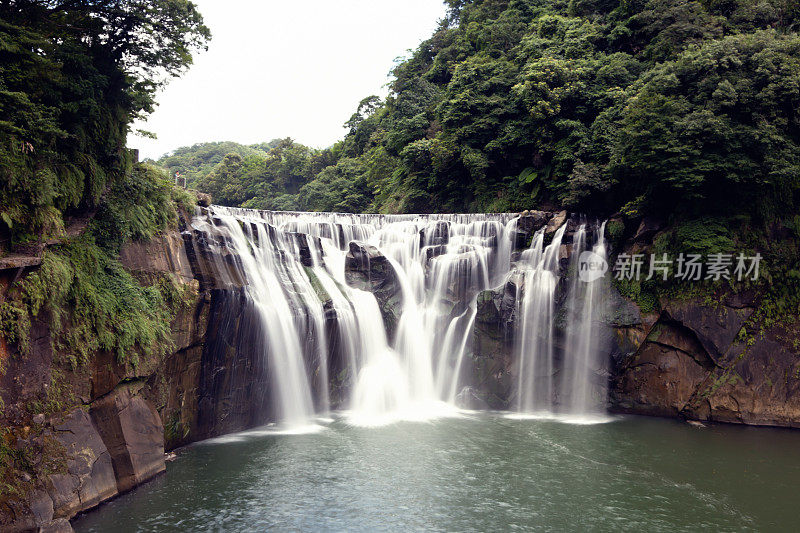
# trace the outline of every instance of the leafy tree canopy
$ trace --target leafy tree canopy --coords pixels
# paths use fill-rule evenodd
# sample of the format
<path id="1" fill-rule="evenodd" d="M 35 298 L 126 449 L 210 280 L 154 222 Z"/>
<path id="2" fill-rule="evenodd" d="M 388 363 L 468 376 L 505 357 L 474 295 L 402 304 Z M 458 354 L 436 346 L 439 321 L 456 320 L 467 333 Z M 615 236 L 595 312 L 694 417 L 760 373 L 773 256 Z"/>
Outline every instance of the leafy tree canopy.
<path id="1" fill-rule="evenodd" d="M 790 213 L 798 208 L 798 115 L 800 3 L 787 0 L 448 0 L 449 12 L 435 33 L 396 67 L 388 99 L 365 98 L 347 124 L 346 138 L 325 151 L 308 151 L 308 166 L 293 162 L 297 177 L 288 180 L 265 174 L 260 184 L 246 182 L 232 187 L 247 189 L 237 196 L 230 190 L 217 201 L 263 206 L 289 205 L 306 209 L 372 210 L 385 212 L 438 211 L 501 211 L 560 205 L 581 211 L 695 215 L 705 214 L 748 213 L 760 218 Z M 222 190 L 223 168 L 213 177 L 215 190 Z M 248 155 L 242 154 L 242 169 L 251 169 Z"/>
<path id="2" fill-rule="evenodd" d="M 63 216 L 72 210 L 95 207 L 105 191 L 131 171 L 131 158 L 124 146 L 131 121 L 153 110 L 155 91 L 171 77 L 180 74 L 191 62 L 191 53 L 205 46 L 210 34 L 194 4 L 185 0 L 49 1 L 8 0 L 0 2 L 0 175 L 0 240 L 19 243 L 63 230 Z"/>

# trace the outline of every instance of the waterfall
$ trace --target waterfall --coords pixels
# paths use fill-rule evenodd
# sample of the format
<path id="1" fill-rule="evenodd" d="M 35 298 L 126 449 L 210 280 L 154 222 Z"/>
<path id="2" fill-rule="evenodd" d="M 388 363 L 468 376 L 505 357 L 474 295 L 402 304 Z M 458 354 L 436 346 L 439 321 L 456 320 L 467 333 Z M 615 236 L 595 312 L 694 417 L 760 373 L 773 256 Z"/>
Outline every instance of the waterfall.
<path id="1" fill-rule="evenodd" d="M 543 250 L 544 231 L 540 231 L 535 235 L 531 248 L 522 253 L 522 289 L 518 289 L 517 303 L 521 326 L 515 342 L 515 350 L 519 366 L 517 406 L 520 412 L 551 412 L 553 407 L 553 355 L 555 292 L 558 275 L 558 266 L 559 252 L 563 235 L 567 226 L 563 225 L 554 235 L 551 243 Z"/>
<path id="2" fill-rule="evenodd" d="M 605 278 L 583 279 L 579 272 L 587 260 L 606 261 L 605 228 L 604 222 L 595 228 L 596 241 L 591 250 L 592 256 L 586 258 L 588 233 L 586 224 L 579 225 L 572 235 L 569 268 L 564 269 L 566 260 L 564 252 L 567 245 L 563 244 L 565 225 L 555 232 L 549 245 L 543 248 L 544 230 L 537 232 L 529 248 L 521 254 L 521 261 L 517 268 L 517 307 L 520 324 L 515 340 L 515 353 L 518 366 L 516 409 L 521 414 L 546 417 L 565 415 L 576 421 L 583 420 L 575 417 L 603 414 L 605 407 L 606 383 L 600 374 L 602 346 L 599 319 L 605 297 L 604 290 Z M 563 328 L 562 339 L 557 339 L 557 325 Z"/>
<path id="3" fill-rule="evenodd" d="M 567 331 L 566 355 L 564 359 L 562 385 L 563 396 L 561 408 L 562 412 L 572 415 L 589 415 L 602 413 L 605 408 L 606 384 L 604 379 L 595 378 L 596 373 L 602 365 L 601 356 L 603 345 L 598 338 L 600 334 L 598 318 L 602 311 L 601 306 L 605 299 L 605 278 L 587 280 L 581 279 L 579 269 L 586 266 L 584 253 L 586 249 L 586 226 L 581 226 L 574 238 L 573 253 L 573 281 L 571 287 L 570 304 L 568 309 L 569 317 Z M 606 261 L 605 222 L 598 228 L 596 241 L 590 252 L 602 261 Z"/>
<path id="4" fill-rule="evenodd" d="M 520 412 L 589 412 L 602 405 L 599 391 L 589 385 L 598 364 L 596 316 L 602 284 L 580 284 L 570 279 L 568 302 L 569 336 L 563 341 L 568 353 L 558 346 L 560 337 L 554 325 L 562 304 L 559 289 L 563 284 L 563 242 L 569 224 L 564 223 L 554 231 L 537 230 L 528 249 L 517 253 L 519 217 L 511 214 L 443 215 L 398 215 L 274 212 L 212 206 L 198 213 L 191 224 L 200 245 L 208 247 L 212 272 L 203 275 L 223 287 L 242 291 L 256 316 L 251 342 L 261 358 L 251 364 L 258 383 L 251 400 L 284 426 L 305 426 L 332 408 L 342 410 L 353 424 L 372 425 L 400 419 L 422 419 L 454 412 L 456 397 L 467 382 L 472 336 L 477 314 L 476 297 L 482 291 L 502 286 L 514 279 L 517 289 L 517 322 L 514 326 L 514 355 L 517 372 L 516 407 Z M 571 265 L 585 248 L 587 229 L 583 226 L 572 233 Z M 593 251 L 605 257 L 602 229 Z"/>
<path id="5" fill-rule="evenodd" d="M 271 381 L 275 386 L 275 393 L 272 399 L 278 411 L 278 418 L 288 425 L 301 425 L 307 422 L 314 410 L 311 393 L 304 362 L 302 341 L 305 336 L 299 326 L 302 319 L 312 316 L 318 300 L 314 303 L 309 279 L 302 277 L 295 262 L 285 260 L 290 243 L 285 234 L 270 233 L 264 224 L 241 220 L 220 211 L 213 220 L 222 243 L 233 255 L 241 267 L 239 271 L 245 278 L 245 291 L 258 313 L 264 338 L 260 340 L 266 348 L 267 362 L 261 367 L 268 369 Z M 310 313 L 304 317 L 298 316 L 298 312 L 304 310 Z M 318 331 L 311 329 L 312 335 L 320 335 Z M 301 297 L 306 305 L 300 303 Z M 312 318 L 311 323 L 318 325 Z"/>

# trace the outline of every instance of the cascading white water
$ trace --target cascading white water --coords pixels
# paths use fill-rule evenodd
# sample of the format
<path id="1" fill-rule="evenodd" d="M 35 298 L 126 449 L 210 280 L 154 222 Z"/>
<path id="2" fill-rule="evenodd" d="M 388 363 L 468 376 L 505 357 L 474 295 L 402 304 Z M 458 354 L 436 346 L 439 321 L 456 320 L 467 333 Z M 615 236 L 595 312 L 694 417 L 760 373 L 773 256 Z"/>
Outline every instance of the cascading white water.
<path id="1" fill-rule="evenodd" d="M 329 408 L 328 339 L 336 346 L 346 371 L 337 376 L 349 394 L 345 406 L 353 423 L 372 425 L 398 419 L 419 419 L 453 411 L 477 313 L 475 298 L 480 291 L 502 285 L 511 276 L 518 281 L 518 321 L 515 348 L 518 369 L 517 408 L 521 411 L 555 411 L 554 326 L 561 242 L 568 225 L 562 225 L 545 248 L 543 230 L 536 234 L 531 248 L 522 252 L 519 262 L 512 262 L 518 217 L 511 215 L 357 215 L 350 214 L 270 212 L 213 206 L 195 220 L 194 227 L 215 235 L 219 244 L 231 254 L 226 260 L 215 257 L 222 278 L 239 278 L 258 313 L 263 332 L 270 387 L 280 423 L 301 426 Z M 396 274 L 400 312 L 393 338 L 388 340 L 376 296 L 348 285 L 344 267 L 351 243 L 378 248 Z M 573 291 L 575 327 L 582 332 L 566 342 L 585 363 L 563 368 L 574 380 L 591 378 L 585 369 L 593 364 L 592 327 L 595 302 L 582 302 L 596 293 L 585 288 L 585 295 Z M 591 395 L 588 387 L 572 386 L 569 412 L 585 409 Z M 335 333 L 328 335 L 331 320 L 335 320 Z"/>
<path id="2" fill-rule="evenodd" d="M 280 421 L 292 426 L 305 424 L 314 412 L 310 388 L 305 369 L 300 330 L 295 316 L 298 310 L 321 307 L 319 300 L 313 301 L 313 291 L 307 279 L 300 276 L 295 262 L 284 260 L 291 245 L 285 234 L 275 234 L 274 240 L 263 223 L 242 219 L 220 212 L 215 214 L 215 222 L 219 225 L 214 232 L 221 233 L 226 245 L 241 263 L 241 271 L 245 277 L 245 290 L 258 312 L 264 334 L 264 345 L 268 347 L 269 372 L 276 389 L 274 399 Z M 301 296 L 306 301 L 304 306 L 298 301 Z M 291 292 L 292 287 L 299 289 L 297 293 Z M 314 330 L 315 335 L 322 333 Z M 316 320 L 311 322 L 318 325 Z"/>
<path id="3" fill-rule="evenodd" d="M 600 414 L 605 410 L 606 384 L 604 379 L 595 377 L 602 364 L 600 355 L 603 346 L 598 337 L 600 333 L 598 322 L 598 317 L 602 312 L 601 306 L 604 300 L 606 278 L 584 280 L 574 274 L 570 297 L 570 303 L 567 309 L 568 317 L 566 356 L 563 361 L 561 412 L 571 415 L 585 415 Z M 588 249 L 585 226 L 581 226 L 574 237 L 573 252 L 573 269 L 576 273 L 581 266 L 579 262 L 582 253 Z M 605 222 L 597 230 L 596 241 L 591 251 L 600 259 L 606 260 Z"/>
<path id="4" fill-rule="evenodd" d="M 581 254 L 587 250 L 587 229 L 585 224 L 578 227 L 572 236 L 570 268 L 561 276 L 564 225 L 555 233 L 550 244 L 543 249 L 544 230 L 535 235 L 529 249 L 523 252 L 517 275 L 517 301 L 520 325 L 515 341 L 515 352 L 518 363 L 517 400 L 517 412 L 535 416 L 567 415 L 577 422 L 581 416 L 602 414 L 605 409 L 606 388 L 603 379 L 597 375 L 602 366 L 598 319 L 604 298 L 603 291 L 604 278 L 586 281 L 579 276 Z M 592 249 L 598 260 L 606 260 L 604 223 L 596 229 L 597 241 Z M 562 311 L 566 316 L 562 343 L 556 343 L 556 324 L 559 320 L 558 311 Z M 566 304 L 557 309 L 558 285 L 560 281 L 567 287 Z"/>
<path id="5" fill-rule="evenodd" d="M 562 225 L 554 235 L 551 243 L 543 249 L 544 232 L 540 231 L 534 237 L 531 248 L 522 253 L 521 267 L 523 276 L 522 289 L 518 289 L 518 314 L 521 323 L 520 334 L 516 336 L 515 349 L 519 366 L 517 407 L 520 412 L 551 412 L 553 408 L 553 395 L 552 378 L 554 369 L 553 362 L 553 353 L 555 292 L 558 275 L 558 267 L 559 251 L 566 225 Z M 519 290 L 523 292 L 519 298 Z"/>

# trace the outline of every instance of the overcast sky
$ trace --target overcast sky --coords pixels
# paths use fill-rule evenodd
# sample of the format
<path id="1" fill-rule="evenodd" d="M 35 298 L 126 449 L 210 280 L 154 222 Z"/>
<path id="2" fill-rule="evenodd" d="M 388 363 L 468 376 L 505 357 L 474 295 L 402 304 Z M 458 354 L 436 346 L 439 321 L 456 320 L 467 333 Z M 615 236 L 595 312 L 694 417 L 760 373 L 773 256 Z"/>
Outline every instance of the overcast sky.
<path id="1" fill-rule="evenodd" d="M 170 83 L 157 98 L 159 106 L 146 123 L 133 126 L 155 133 L 159 139 L 153 140 L 130 135 L 129 146 L 140 149 L 140 158 L 157 157 L 176 148 L 200 142 L 230 140 L 248 144 L 289 136 L 302 143 L 315 147 L 326 147 L 344 136 L 343 123 L 352 115 L 361 99 L 372 94 L 386 95 L 385 85 L 396 57 L 403 56 L 431 34 L 445 13 L 444 3 L 438 0 L 195 0 L 213 36 L 208 51 L 198 54 L 188 72 Z"/>

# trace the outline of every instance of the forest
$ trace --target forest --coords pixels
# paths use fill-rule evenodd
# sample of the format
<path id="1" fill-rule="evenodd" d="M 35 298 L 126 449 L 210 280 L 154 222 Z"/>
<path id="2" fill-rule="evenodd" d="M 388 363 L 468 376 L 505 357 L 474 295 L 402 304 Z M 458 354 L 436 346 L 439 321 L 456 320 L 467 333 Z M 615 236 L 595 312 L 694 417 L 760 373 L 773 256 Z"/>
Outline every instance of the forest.
<path id="1" fill-rule="evenodd" d="M 189 193 L 172 187 L 162 170 L 139 162 L 125 144 L 133 121 L 153 111 L 156 93 L 169 79 L 184 72 L 192 62 L 192 54 L 203 49 L 211 34 L 193 3 L 183 0 L 103 0 L 99 1 L 0 2 L 0 246 L 0 260 L 4 260 L 0 309 L 0 335 L 26 355 L 30 350 L 30 332 L 32 321 L 46 319 L 53 331 L 55 348 L 73 368 L 87 362 L 96 349 L 116 351 L 119 360 L 136 360 L 139 353 L 163 352 L 168 346 L 168 327 L 181 296 L 176 284 L 168 280 L 143 282 L 134 278 L 119 262 L 119 251 L 126 241 L 149 238 L 177 224 L 177 208 L 191 209 L 195 202 Z M 40 267 L 18 280 L 12 275 L 27 260 Z M 5 361 L 0 359 L 0 375 Z"/>
<path id="2" fill-rule="evenodd" d="M 747 215 L 759 221 L 797 212 L 800 187 L 798 127 L 800 56 L 800 6 L 790 0 L 626 0 L 563 0 L 450 1 L 448 15 L 437 31 L 394 69 L 389 98 L 365 97 L 347 123 L 345 139 L 324 150 L 311 149 L 287 138 L 251 148 L 216 142 L 181 149 L 158 161 L 161 165 L 189 173 L 196 187 L 212 194 L 217 203 L 269 209 L 362 212 L 504 212 L 553 205 L 586 212 L 699 216 Z"/>

